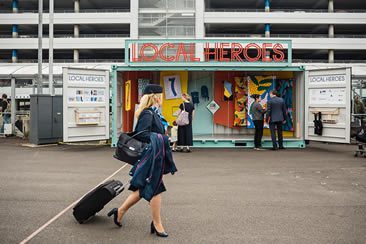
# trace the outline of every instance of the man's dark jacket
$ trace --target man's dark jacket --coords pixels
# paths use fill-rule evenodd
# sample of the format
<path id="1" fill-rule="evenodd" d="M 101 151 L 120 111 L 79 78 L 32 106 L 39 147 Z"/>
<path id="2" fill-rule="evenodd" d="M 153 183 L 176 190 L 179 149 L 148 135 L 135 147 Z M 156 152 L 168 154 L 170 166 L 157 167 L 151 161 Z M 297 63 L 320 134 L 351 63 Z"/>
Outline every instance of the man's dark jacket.
<path id="1" fill-rule="evenodd" d="M 286 117 L 286 112 L 287 114 L 285 103 L 283 99 L 279 97 L 275 96 L 271 98 L 267 105 L 267 117 L 271 118 L 270 119 L 270 123 L 280 122 L 284 121 Z"/>

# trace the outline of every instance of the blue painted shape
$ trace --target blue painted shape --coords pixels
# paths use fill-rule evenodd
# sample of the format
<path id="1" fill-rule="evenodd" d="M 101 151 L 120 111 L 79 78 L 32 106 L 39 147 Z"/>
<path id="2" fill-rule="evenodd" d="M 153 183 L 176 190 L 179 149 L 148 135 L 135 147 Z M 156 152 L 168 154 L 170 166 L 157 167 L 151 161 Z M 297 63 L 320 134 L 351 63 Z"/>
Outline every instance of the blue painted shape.
<path id="1" fill-rule="evenodd" d="M 175 89 L 175 78 L 169 78 L 169 80 L 171 83 L 171 90 L 175 98 L 177 95 L 177 93 Z"/>
<path id="2" fill-rule="evenodd" d="M 12 25 L 12 32 L 13 32 L 17 33 L 18 31 L 18 25 Z"/>
<path id="3" fill-rule="evenodd" d="M 12 50 L 12 57 L 17 57 L 17 50 L 13 49 L 15 50 Z"/>
<path id="4" fill-rule="evenodd" d="M 213 131 L 213 116 L 211 112 L 205 107 L 212 101 L 205 99 L 201 99 L 199 104 L 195 104 L 195 117 L 192 123 L 193 135 L 212 135 Z M 191 78 L 188 84 L 188 93 L 190 94 L 193 92 L 199 92 L 199 96 L 202 97 L 201 90 L 201 86 L 207 86 L 209 93 L 209 97 L 213 91 L 212 86 L 212 76 L 197 79 Z"/>

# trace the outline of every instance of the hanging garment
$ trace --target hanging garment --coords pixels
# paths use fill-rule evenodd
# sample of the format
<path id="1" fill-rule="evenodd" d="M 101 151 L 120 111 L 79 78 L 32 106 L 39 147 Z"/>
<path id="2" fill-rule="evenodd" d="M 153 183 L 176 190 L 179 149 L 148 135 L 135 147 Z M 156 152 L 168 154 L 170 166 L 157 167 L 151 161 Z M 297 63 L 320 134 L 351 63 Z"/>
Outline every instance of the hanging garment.
<path id="1" fill-rule="evenodd" d="M 224 83 L 224 99 L 225 101 L 232 100 L 233 100 L 232 84 L 232 83 L 229 82 L 225 80 Z"/>
<path id="2" fill-rule="evenodd" d="M 202 85 L 204 86 L 201 86 L 201 97 L 207 101 L 209 100 L 209 91 L 207 86 L 206 85 Z"/>
<path id="3" fill-rule="evenodd" d="M 322 120 L 321 116 L 321 112 L 317 113 L 315 113 L 314 116 L 314 134 L 321 135 L 322 135 L 323 128 L 323 124 L 321 118 Z"/>
<path id="4" fill-rule="evenodd" d="M 192 102 L 194 104 L 199 104 L 200 103 L 199 98 L 199 92 L 191 92 Z"/>

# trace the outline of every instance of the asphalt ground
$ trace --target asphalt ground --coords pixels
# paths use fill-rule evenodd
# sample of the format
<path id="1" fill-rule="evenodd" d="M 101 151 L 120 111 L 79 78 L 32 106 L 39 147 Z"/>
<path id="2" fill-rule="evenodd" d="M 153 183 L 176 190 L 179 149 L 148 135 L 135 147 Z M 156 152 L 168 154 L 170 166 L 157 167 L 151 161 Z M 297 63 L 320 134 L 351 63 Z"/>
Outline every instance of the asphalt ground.
<path id="1" fill-rule="evenodd" d="M 71 209 L 37 235 L 30 243 L 153 243 L 157 242 L 170 243 L 366 243 L 366 159 L 352 157 L 356 146 L 313 143 L 306 149 L 275 151 L 257 151 L 246 149 L 194 149 L 192 153 L 175 153 L 174 157 L 179 171 L 173 176 L 168 174 L 164 179 L 168 191 L 163 194 L 162 216 L 165 229 L 169 234 L 169 238 L 163 239 L 149 233 L 149 225 L 151 221 L 150 209 L 147 202 L 142 200 L 125 215 L 122 228 L 117 228 L 106 214 L 111 208 L 119 206 L 130 192 L 126 190 L 113 200 L 93 219 L 88 224 L 80 225 L 74 220 Z M 19 140 L 7 138 L 0 141 L 0 243 L 18 243 L 28 236 L 49 220 L 123 165 L 112 157 L 113 149 L 103 146 L 74 146 L 66 145 L 37 148 L 22 147 Z M 127 183 L 130 165 L 113 177 Z"/>

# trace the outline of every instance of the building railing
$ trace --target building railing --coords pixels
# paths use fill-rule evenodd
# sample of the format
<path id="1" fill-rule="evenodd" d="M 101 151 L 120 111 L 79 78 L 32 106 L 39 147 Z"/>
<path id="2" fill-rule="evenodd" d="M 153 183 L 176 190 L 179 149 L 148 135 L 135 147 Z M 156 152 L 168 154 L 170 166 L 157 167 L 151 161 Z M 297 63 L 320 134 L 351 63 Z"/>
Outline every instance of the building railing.
<path id="1" fill-rule="evenodd" d="M 115 13 L 122 12 L 127 13 L 125 12 L 130 12 L 130 9 L 121 9 L 115 8 L 117 9 L 80 9 L 79 13 Z M 75 13 L 75 10 L 71 9 L 60 10 L 56 9 L 55 8 L 54 13 Z M 24 10 L 20 9 L 19 11 L 18 9 L 18 13 L 38 13 L 38 10 Z M 13 13 L 12 9 L 8 9 L 10 10 L 0 10 L 0 13 Z M 48 9 L 47 11 L 45 8 L 44 13 L 48 13 Z"/>
<path id="2" fill-rule="evenodd" d="M 329 60 L 327 59 L 295 59 L 297 58 L 291 60 L 293 61 L 291 62 L 296 63 L 329 63 Z M 366 60 L 344 60 L 337 59 L 333 61 L 335 62 L 333 63 L 366 63 Z"/>
<path id="3" fill-rule="evenodd" d="M 124 61 L 124 59 L 80 59 L 79 58 L 78 63 L 123 63 Z M 36 59 L 18 59 L 17 63 L 36 63 L 39 61 Z M 74 63 L 74 60 L 72 59 L 54 59 L 54 62 L 57 63 Z M 1 60 L 0 58 L 0 62 L 3 63 L 10 63 L 13 61 L 11 60 L 5 59 Z M 42 59 L 43 63 L 48 63 L 48 60 L 46 59 Z"/>
<path id="4" fill-rule="evenodd" d="M 130 34 L 79 34 L 79 36 L 77 37 L 70 33 L 71 34 L 54 34 L 54 37 L 57 38 L 96 38 L 115 37 L 126 37 L 124 38 L 130 37 Z M 30 34 L 32 35 L 19 35 L 18 38 L 38 38 L 38 35 L 34 34 Z M 0 35 L 0 38 L 12 38 L 12 35 Z M 43 35 L 44 38 L 48 38 L 48 35 L 46 34 Z"/>
<path id="5" fill-rule="evenodd" d="M 276 37 L 283 38 L 330 38 L 328 34 L 272 34 L 271 33 L 270 38 Z M 223 34 L 219 33 L 217 34 L 211 33 L 209 33 L 204 36 L 209 37 L 238 37 L 245 38 L 245 37 L 262 38 L 266 36 L 263 34 Z M 366 38 L 366 34 L 335 34 L 334 38 Z"/>
<path id="6" fill-rule="evenodd" d="M 184 37 L 182 38 L 188 37 L 192 37 L 192 39 L 195 35 L 195 27 L 193 26 L 167 26 L 169 27 L 163 26 L 155 26 L 151 27 L 140 27 L 139 30 L 139 35 L 145 37 L 145 38 L 150 37 L 164 37 L 169 38 Z"/>
<path id="7" fill-rule="evenodd" d="M 288 12 L 307 13 L 329 13 L 328 9 L 281 9 L 271 8 L 270 12 L 272 13 L 281 12 Z M 234 9 L 230 8 L 208 8 L 204 11 L 207 12 L 265 12 L 265 9 L 247 9 L 243 8 L 243 9 L 238 8 Z M 334 13 L 365 13 L 366 9 L 348 9 L 344 10 L 336 9 L 335 11 L 334 9 Z"/>
<path id="8" fill-rule="evenodd" d="M 158 1 L 150 0 L 144 0 L 140 1 L 140 10 L 154 10 L 159 9 L 178 10 L 194 10 L 195 6 L 195 0 L 162 0 Z"/>
<path id="9" fill-rule="evenodd" d="M 330 36 L 327 34 L 272 34 L 271 32 L 270 37 L 288 38 L 327 38 Z"/>

